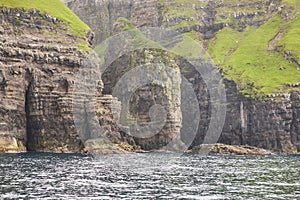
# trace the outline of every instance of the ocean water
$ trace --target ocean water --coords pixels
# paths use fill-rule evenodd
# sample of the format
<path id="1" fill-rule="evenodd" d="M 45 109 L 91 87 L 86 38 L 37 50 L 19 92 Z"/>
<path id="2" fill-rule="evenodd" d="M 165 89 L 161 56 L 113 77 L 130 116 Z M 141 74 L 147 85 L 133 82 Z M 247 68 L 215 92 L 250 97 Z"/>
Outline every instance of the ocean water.
<path id="1" fill-rule="evenodd" d="M 92 156 L 57 154 L 43 154 L 27 153 L 29 154 L 0 155 L 0 199 L 202 199 L 206 200 L 217 199 L 300 199 L 300 157 L 294 156 L 277 156 L 257 157 L 235 156 L 215 156 L 183 155 L 156 153 L 125 155 L 114 155 Z"/>

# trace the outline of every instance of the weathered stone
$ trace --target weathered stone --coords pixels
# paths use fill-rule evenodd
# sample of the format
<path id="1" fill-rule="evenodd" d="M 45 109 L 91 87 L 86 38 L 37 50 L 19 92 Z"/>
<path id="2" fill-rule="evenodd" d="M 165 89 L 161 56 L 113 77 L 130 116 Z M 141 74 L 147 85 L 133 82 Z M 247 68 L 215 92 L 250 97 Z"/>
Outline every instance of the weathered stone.
<path id="1" fill-rule="evenodd" d="M 180 98 L 180 88 L 173 96 L 165 92 L 165 88 L 156 84 L 146 85 L 137 90 L 131 100 L 130 114 L 134 119 L 138 119 L 138 126 L 146 126 L 152 123 L 148 110 L 157 102 L 167 107 L 167 123 L 160 132 L 154 136 L 147 138 L 134 137 L 130 135 L 130 127 L 123 127 L 118 123 L 122 121 L 118 115 L 121 110 L 118 100 L 111 96 L 113 87 L 122 76 L 129 70 L 141 64 L 153 63 L 154 59 L 158 58 L 176 66 L 176 70 L 186 70 L 186 78 L 191 81 L 199 102 L 200 118 L 198 133 L 192 145 L 196 146 L 203 143 L 211 116 L 210 98 L 207 87 L 199 74 L 183 60 L 175 60 L 162 52 L 156 50 L 148 53 L 144 50 L 134 52 L 130 55 L 125 55 L 114 62 L 110 68 L 103 75 L 104 86 L 99 82 L 98 89 L 95 95 L 87 92 L 79 93 L 85 99 L 90 98 L 94 101 L 83 103 L 82 107 L 95 105 L 96 119 L 85 124 L 89 130 L 78 130 L 75 126 L 72 110 L 72 93 L 77 71 L 82 67 L 86 56 L 83 50 L 78 49 L 77 44 L 87 44 L 91 45 L 92 33 L 87 34 L 87 38 L 82 40 L 69 34 L 66 26 L 57 19 L 34 10 L 30 11 L 2 8 L 0 18 L 0 127 L 0 152 L 16 152 L 24 150 L 24 146 L 33 151 L 67 152 L 83 152 L 85 143 L 87 152 L 109 153 L 132 149 L 138 150 L 136 143 L 149 150 L 163 147 L 179 134 L 181 125 Z M 236 145 L 249 145 L 286 153 L 293 153 L 300 150 L 300 102 L 299 91 L 292 94 L 272 94 L 265 100 L 250 99 L 240 94 L 234 82 L 224 80 L 227 90 L 227 111 L 226 122 L 219 142 Z M 95 30 L 97 44 L 118 32 L 114 24 L 119 17 L 129 18 L 137 27 L 148 26 L 172 27 L 181 22 L 192 21 L 193 17 L 172 16 L 163 17 L 162 5 L 156 0 L 144 2 L 139 0 L 129 1 L 76 0 L 67 4 Z M 202 6 L 195 5 L 191 8 L 199 13 L 193 18 L 199 21 L 198 25 L 178 27 L 180 32 L 197 31 L 204 40 L 214 37 L 216 32 L 227 25 L 240 31 L 249 26 L 260 26 L 270 15 L 265 14 L 277 12 L 279 0 L 264 3 L 250 2 L 237 5 L 220 1 L 216 2 L 210 1 Z M 244 9 L 260 7 L 260 11 L 252 13 L 247 12 L 223 13 L 220 17 L 225 20 L 233 17 L 236 23 L 216 24 L 218 18 L 216 10 L 225 5 L 233 11 L 238 6 Z M 178 87 L 178 76 L 166 76 L 167 82 L 174 83 Z M 79 116 L 89 120 L 89 112 L 83 111 Z M 103 128 L 102 133 L 93 128 L 97 124 Z M 285 52 L 287 60 L 291 57 L 292 52 Z M 110 147 L 110 142 L 123 145 Z M 299 83 L 291 86 L 297 88 Z M 81 134 L 88 137 L 81 138 Z"/>
<path id="2" fill-rule="evenodd" d="M 26 152 L 26 148 L 23 143 L 18 140 L 17 138 L 8 136 L 1 136 L 0 139 L 0 153 L 15 153 Z"/>
<path id="3" fill-rule="evenodd" d="M 89 0 L 79 1 L 78 0 L 65 2 L 68 6 L 72 10 L 86 23 L 91 27 L 95 27 L 95 43 L 98 44 L 107 38 L 115 33 L 114 27 L 114 23 L 119 19 L 117 18 L 123 17 L 131 20 L 133 24 L 138 27 L 146 26 L 151 27 L 158 26 L 159 18 L 160 17 L 159 12 L 157 9 L 157 0 L 148 0 L 147 2 L 139 0 L 129 1 L 113 1 L 107 0 L 103 1 L 95 0 Z"/>
<path id="4" fill-rule="evenodd" d="M 79 128 L 75 126 L 74 117 L 72 106 L 75 99 L 73 95 L 74 83 L 79 69 L 86 67 L 83 61 L 87 59 L 88 53 L 78 48 L 77 44 L 90 44 L 93 34 L 88 34 L 89 38 L 79 38 L 68 33 L 64 24 L 46 14 L 43 14 L 38 11 L 28 11 L 16 9 L 0 8 L 0 25 L 4 32 L 0 36 L 0 40 L 5 42 L 1 43 L 0 48 L 0 152 L 21 152 L 27 150 L 41 152 L 76 153 L 84 152 L 84 141 L 96 138 L 81 138 L 80 134 L 87 135 L 91 133 L 81 133 Z M 135 147 L 135 143 L 130 137 L 125 134 L 120 134 L 118 126 L 114 121 L 112 117 L 112 112 L 109 108 L 114 99 L 110 98 L 102 97 L 102 84 L 101 79 L 94 95 L 87 90 L 77 96 L 82 99 L 86 96 L 93 96 L 95 108 L 105 110 L 104 114 L 100 112 L 96 121 L 99 125 L 106 127 L 106 137 L 116 143 L 127 143 L 127 141 Z M 15 25 L 17 15 L 22 24 Z M 81 117 L 89 114 L 84 110 Z M 102 132 L 93 134 L 101 137 Z M 39 29 L 34 27 L 38 21 L 39 25 Z M 92 102 L 84 103 L 80 104 L 84 106 Z M 94 152 L 90 146 L 89 147 L 89 152 Z"/>
<path id="5" fill-rule="evenodd" d="M 113 144 L 110 140 L 98 138 L 99 139 L 95 139 L 87 140 L 84 144 L 85 148 L 84 149 L 85 152 L 89 154 L 126 154 L 134 152 L 129 150 L 132 150 L 130 149 L 126 149 L 130 151 L 123 150 L 125 149 L 125 147 L 121 148 L 118 144 L 114 143 Z"/>
<path id="6" fill-rule="evenodd" d="M 84 21 L 95 31 L 98 44 L 107 38 L 117 33 L 113 26 L 116 20 L 120 17 L 127 18 L 137 27 L 147 26 L 152 27 L 175 28 L 182 32 L 195 31 L 201 40 L 206 40 L 214 37 L 217 31 L 225 27 L 229 27 L 242 32 L 246 27 L 250 26 L 259 27 L 267 21 L 277 12 L 282 3 L 281 0 L 271 0 L 260 2 L 243 1 L 238 4 L 223 0 L 219 1 L 205 1 L 192 5 L 186 3 L 186 5 L 176 1 L 159 1 L 155 0 L 146 2 L 139 0 L 130 1 L 88 0 L 83 1 L 71 0 L 67 5 Z M 225 126 L 219 142 L 228 144 L 239 145 L 250 145 L 275 151 L 288 153 L 295 152 L 296 148 L 300 152 L 299 92 L 292 95 L 287 92 L 283 94 L 271 94 L 267 100 L 260 100 L 247 98 L 240 93 L 235 83 L 231 81 L 224 80 L 227 92 L 227 110 Z M 184 61 L 176 61 L 179 68 L 185 72 L 185 77 L 192 83 L 198 98 L 200 111 L 200 120 L 197 135 L 192 145 L 197 145 L 202 144 L 206 134 L 211 115 L 210 100 L 208 89 L 200 75 Z M 133 59 L 128 56 L 124 56 L 113 64 L 115 71 L 106 73 L 106 75 L 115 73 L 114 77 L 111 76 L 103 77 L 104 83 L 104 94 L 111 94 L 111 89 L 116 81 L 130 68 L 129 66 Z M 168 7 L 173 7 L 175 11 L 183 6 L 196 12 L 195 16 L 189 17 L 173 15 L 165 15 L 168 11 Z M 158 140 L 152 137 L 143 147 L 148 149 L 157 145 Z M 175 26 L 182 22 L 192 21 L 196 20 L 194 24 L 185 26 Z M 283 35 L 280 32 L 274 39 L 274 43 Z M 285 52 L 285 56 L 289 59 L 292 52 Z M 269 48 L 274 49 L 272 41 L 270 41 Z M 169 132 L 176 132 L 179 130 L 169 129 Z M 287 18 L 287 16 L 281 11 L 282 17 Z M 290 87 L 299 87 L 296 83 Z M 147 13 L 141 17 L 140 13 Z M 242 12 L 237 12 L 234 10 L 242 10 Z M 137 93 L 137 97 L 142 95 Z M 139 143 L 140 139 L 135 139 Z"/>
<path id="7" fill-rule="evenodd" d="M 299 93 L 293 93 L 293 95 L 275 96 L 265 100 L 264 101 L 247 98 L 240 94 L 234 82 L 225 80 L 227 91 L 227 112 L 225 125 L 219 142 L 227 144 L 238 145 L 248 145 L 283 153 L 292 153 L 296 151 L 299 140 L 297 138 L 299 134 L 295 128 L 299 123 L 299 116 L 295 114 L 295 110 L 299 110 Z"/>
<path id="8" fill-rule="evenodd" d="M 181 112 L 180 103 L 181 99 L 180 92 L 180 86 L 181 80 L 179 68 L 174 61 L 171 61 L 170 55 L 160 52 L 160 50 L 139 50 L 128 55 L 124 55 L 119 59 L 118 59 L 104 72 L 102 77 L 104 85 L 103 94 L 112 94 L 114 89 L 121 77 L 131 70 L 140 66 L 144 66 L 143 73 L 135 72 L 131 71 L 132 81 L 129 83 L 122 83 L 122 88 L 116 92 L 119 96 L 119 98 L 123 98 L 130 93 L 130 89 L 137 87 L 137 90 L 133 92 L 129 102 L 129 108 L 126 107 L 126 102 L 122 105 L 123 111 L 120 121 L 124 126 L 129 126 L 134 125 L 129 129 L 137 145 L 141 146 L 145 150 L 149 150 L 162 148 L 180 134 L 181 122 Z M 140 83 L 148 76 L 156 77 L 153 67 L 162 68 L 161 73 L 164 73 L 164 81 L 155 84 L 149 83 L 145 85 Z M 166 113 L 165 119 L 161 119 L 163 110 L 157 112 L 154 118 L 156 119 L 151 119 L 150 113 L 151 107 L 159 105 L 165 109 Z M 158 59 L 162 60 L 170 66 L 172 66 L 172 70 L 173 74 L 168 74 L 168 71 L 163 71 L 166 66 L 155 62 Z M 155 130 L 155 125 L 153 120 L 157 120 L 157 123 L 165 121 L 161 128 L 159 130 Z M 125 109 L 129 113 L 124 113 Z"/>
<path id="9" fill-rule="evenodd" d="M 251 155 L 258 156 L 270 155 L 274 154 L 273 152 L 260 148 L 253 147 L 249 146 L 237 146 L 233 145 L 217 144 L 201 144 L 203 145 L 196 146 L 192 148 L 193 149 L 187 151 L 187 153 L 197 154 L 222 155 Z"/>

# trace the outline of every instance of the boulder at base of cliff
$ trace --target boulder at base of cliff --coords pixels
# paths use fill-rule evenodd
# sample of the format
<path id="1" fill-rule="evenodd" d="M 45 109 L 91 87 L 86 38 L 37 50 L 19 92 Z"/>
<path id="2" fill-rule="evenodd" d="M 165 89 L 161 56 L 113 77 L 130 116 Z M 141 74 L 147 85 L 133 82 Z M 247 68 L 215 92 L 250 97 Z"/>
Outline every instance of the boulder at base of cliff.
<path id="1" fill-rule="evenodd" d="M 112 142 L 106 139 L 100 138 L 95 138 L 97 139 L 92 139 L 88 140 L 84 143 L 85 149 L 84 149 L 87 154 L 101 155 L 102 154 L 126 154 L 133 153 L 134 151 L 134 147 L 130 147 L 130 149 L 128 144 L 126 147 L 127 148 L 122 148 L 125 147 L 119 144 L 112 143 Z"/>
<path id="2" fill-rule="evenodd" d="M 19 153 L 24 152 L 26 151 L 26 147 L 24 146 L 22 142 L 18 141 L 16 138 L 12 137 L 0 137 L 0 153 Z"/>
<path id="3" fill-rule="evenodd" d="M 218 154 L 221 155 L 269 155 L 274 154 L 273 152 L 260 148 L 249 146 L 239 146 L 220 144 L 201 144 L 201 145 L 193 147 L 192 149 L 187 151 L 187 153 L 201 154 L 218 155 Z"/>

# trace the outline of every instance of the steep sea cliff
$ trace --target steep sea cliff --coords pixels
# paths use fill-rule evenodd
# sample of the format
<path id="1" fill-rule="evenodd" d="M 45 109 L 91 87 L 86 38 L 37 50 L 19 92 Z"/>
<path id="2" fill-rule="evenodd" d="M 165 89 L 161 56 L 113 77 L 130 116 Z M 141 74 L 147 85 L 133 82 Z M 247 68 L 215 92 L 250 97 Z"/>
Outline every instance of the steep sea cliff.
<path id="1" fill-rule="evenodd" d="M 202 144 L 205 139 L 214 110 L 212 103 L 212 95 L 204 79 L 187 60 L 161 49 L 141 49 L 122 55 L 115 60 L 96 83 L 78 79 L 78 74 L 83 73 L 98 75 L 99 69 L 86 64 L 89 60 L 91 49 L 96 46 L 101 49 L 105 40 L 125 30 L 135 30 L 135 28 L 155 27 L 171 29 L 197 42 L 210 56 L 222 75 L 226 93 L 226 116 L 224 126 L 218 142 L 233 145 L 249 145 L 282 153 L 296 153 L 300 151 L 300 100 L 299 83 L 300 79 L 299 64 L 299 21 L 299 1 L 268 0 L 251 2 L 245 1 L 235 4 L 230 1 L 195 1 L 183 2 L 175 0 L 162 1 L 156 0 L 147 1 L 75 0 L 66 2 L 67 6 L 82 20 L 90 26 L 92 31 L 73 14 L 69 14 L 70 18 L 59 15 L 46 7 L 34 6 L 25 9 L 21 6 L 1 4 L 0 51 L 0 152 L 19 152 L 26 151 L 76 153 L 126 153 L 147 150 L 157 150 L 164 147 L 181 134 L 184 142 L 185 131 L 183 122 L 182 91 L 180 73 L 189 81 L 195 93 L 199 107 L 197 130 L 190 147 Z M 121 124 L 120 114 L 124 107 L 113 94 L 113 90 L 120 79 L 133 69 L 141 65 L 162 64 L 171 66 L 175 74 L 164 74 L 165 86 L 155 83 L 144 85 L 136 90 L 131 98 L 127 115 L 141 127 L 151 124 L 151 114 L 149 110 L 155 105 L 163 105 L 166 116 L 165 124 L 156 135 L 149 137 L 138 137 L 128 131 L 131 127 Z M 200 49 L 192 49 L 188 42 L 176 47 L 179 54 L 192 55 Z M 53 1 L 54 7 L 63 8 L 63 12 L 71 12 L 59 1 Z M 170 85 L 176 88 L 170 93 L 166 88 Z M 133 84 L 137 77 L 131 77 Z M 76 83 L 82 87 L 76 89 Z M 94 90 L 89 90 L 92 83 Z"/>
<path id="2" fill-rule="evenodd" d="M 0 9 L 1 36 L 0 53 L 0 76 L 1 82 L 0 93 L 0 152 L 22 152 L 26 151 L 68 153 L 81 153 L 95 151 L 95 142 L 91 140 L 85 144 L 88 139 L 92 139 L 90 131 L 75 126 L 74 115 L 80 115 L 80 119 L 85 120 L 87 113 L 83 108 L 89 105 L 85 101 L 90 95 L 88 90 L 78 90 L 74 92 L 74 83 L 80 68 L 87 72 L 93 72 L 94 69 L 85 64 L 92 44 L 93 32 L 59 1 L 53 2 L 44 9 L 35 9 L 38 5 L 31 4 L 34 8 L 11 8 L 11 5 Z M 110 104 L 116 100 L 111 96 L 101 94 L 102 83 L 100 79 L 97 87 L 98 93 L 93 95 L 99 119 L 96 123 L 106 127 L 103 132 L 119 143 L 127 143 L 127 139 L 121 135 L 115 121 L 113 121 Z M 81 28 L 72 28 L 72 23 L 68 23 L 60 16 L 51 16 L 46 13 L 52 4 L 64 13 L 69 12 L 68 16 Z M 110 152 L 127 152 L 118 146 L 110 145 Z M 77 95 L 77 101 L 81 102 L 77 113 L 74 112 L 74 99 Z M 82 86 L 88 83 L 82 82 Z M 130 143 L 134 146 L 134 140 Z"/>
<path id="3" fill-rule="evenodd" d="M 299 83 L 300 79 L 299 72 L 299 56 L 297 48 L 299 44 L 297 39 L 292 40 L 293 47 L 289 41 L 292 33 L 300 32 L 292 25 L 298 23 L 299 11 L 299 2 L 274 0 L 262 1 L 242 1 L 237 4 L 227 1 L 195 1 L 183 2 L 174 0 L 166 1 L 153 0 L 145 2 L 137 0 L 127 1 L 104 1 L 92 0 L 78 1 L 68 1 L 67 5 L 84 21 L 95 31 L 96 44 L 101 44 L 106 39 L 118 33 L 116 27 L 120 18 L 126 18 L 136 27 L 140 28 L 149 27 L 158 27 L 172 29 L 187 35 L 200 43 L 210 54 L 214 62 L 223 74 L 227 97 L 227 107 L 225 124 L 219 142 L 234 145 L 249 145 L 272 150 L 277 152 L 294 153 L 300 150 L 300 120 L 299 112 L 300 102 Z M 200 75 L 183 60 L 177 59 L 177 64 L 181 71 L 186 70 L 185 76 L 192 83 L 197 95 L 200 109 L 200 116 L 199 129 L 192 145 L 198 145 L 202 143 L 205 137 L 211 117 L 210 104 L 210 99 L 207 86 Z M 103 78 L 104 86 L 109 92 L 119 78 L 108 70 Z M 114 66 L 115 71 L 121 71 L 126 66 L 131 67 L 135 65 L 124 56 Z M 194 51 L 182 46 L 182 51 Z M 251 52 L 257 52 L 257 55 Z"/>

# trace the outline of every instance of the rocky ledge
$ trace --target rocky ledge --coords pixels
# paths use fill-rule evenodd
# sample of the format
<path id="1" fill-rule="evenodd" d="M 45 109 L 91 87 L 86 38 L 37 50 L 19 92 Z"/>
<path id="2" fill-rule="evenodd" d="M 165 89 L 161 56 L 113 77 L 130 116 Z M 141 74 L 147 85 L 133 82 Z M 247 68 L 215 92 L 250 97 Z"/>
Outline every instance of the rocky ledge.
<path id="1" fill-rule="evenodd" d="M 196 146 L 192 148 L 193 149 L 187 151 L 187 153 L 198 154 L 220 155 L 249 155 L 258 156 L 271 155 L 276 154 L 272 152 L 272 151 L 250 146 L 238 146 L 234 145 L 218 144 L 201 144 L 203 145 Z"/>

